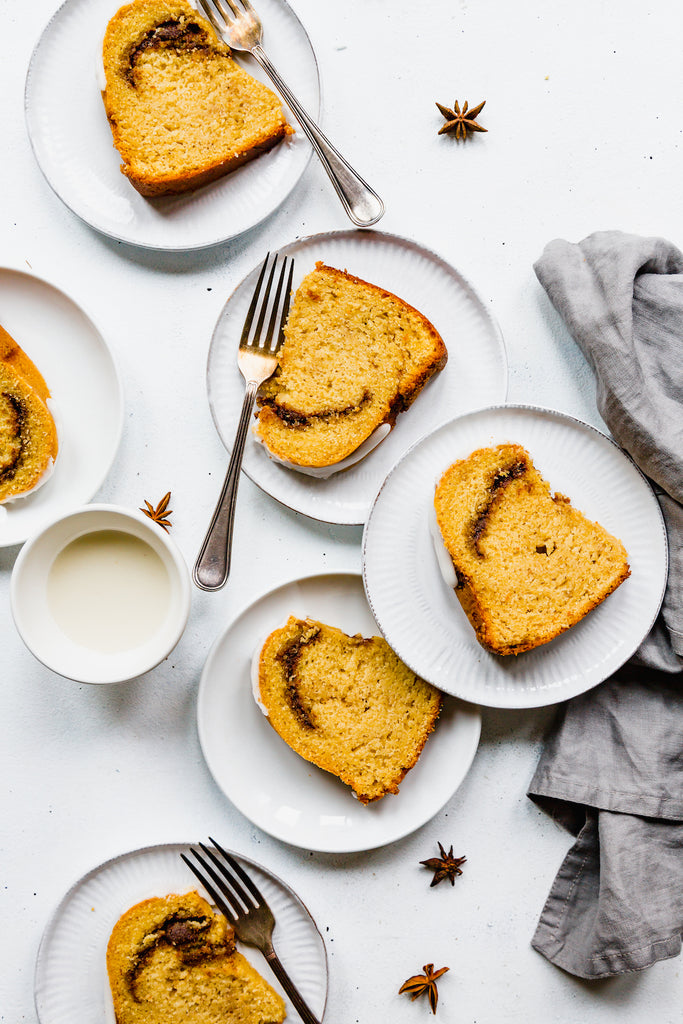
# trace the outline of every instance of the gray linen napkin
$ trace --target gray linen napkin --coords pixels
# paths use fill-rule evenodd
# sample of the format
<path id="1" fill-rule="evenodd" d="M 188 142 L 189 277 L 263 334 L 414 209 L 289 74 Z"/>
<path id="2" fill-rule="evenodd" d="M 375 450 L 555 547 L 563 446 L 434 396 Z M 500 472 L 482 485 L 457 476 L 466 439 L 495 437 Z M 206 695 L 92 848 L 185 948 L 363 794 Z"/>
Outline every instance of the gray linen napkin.
<path id="1" fill-rule="evenodd" d="M 554 964 L 582 978 L 597 978 L 641 969 L 680 952 L 683 929 L 683 687 L 680 673 L 683 669 L 683 254 L 667 241 L 610 231 L 593 234 L 577 245 L 560 240 L 549 243 L 534 268 L 538 278 L 596 373 L 598 408 L 611 433 L 653 483 L 665 517 L 669 541 L 669 577 L 661 616 L 631 662 L 600 686 L 563 706 L 539 762 L 527 794 L 578 837 L 561 867 L 542 912 L 531 944 Z"/>

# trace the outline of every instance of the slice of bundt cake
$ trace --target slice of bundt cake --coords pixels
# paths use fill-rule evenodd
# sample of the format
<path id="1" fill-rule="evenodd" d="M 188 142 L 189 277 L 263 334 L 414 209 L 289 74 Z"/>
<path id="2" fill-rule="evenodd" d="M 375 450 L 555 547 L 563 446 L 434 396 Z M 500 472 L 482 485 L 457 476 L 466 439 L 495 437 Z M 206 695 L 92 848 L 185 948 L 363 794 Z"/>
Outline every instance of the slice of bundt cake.
<path id="1" fill-rule="evenodd" d="M 261 389 L 257 400 L 260 407 L 254 433 L 273 457 L 295 467 L 323 467 L 337 464 L 357 449 L 383 423 L 393 424 L 398 414 L 409 407 L 428 380 L 446 364 L 447 354 L 443 340 L 426 317 L 392 293 L 318 261 L 316 268 L 304 278 L 294 297 L 285 328 L 285 337 L 276 374 Z"/>
<path id="2" fill-rule="evenodd" d="M 456 593 L 483 647 L 499 655 L 518 654 L 544 644 L 576 624 L 624 581 L 630 572 L 624 545 L 596 522 L 591 522 L 561 494 L 551 494 L 550 487 L 535 468 L 527 451 L 518 444 L 507 443 L 478 450 L 449 467 L 437 484 L 434 501 L 437 523 L 458 577 Z"/>
<path id="3" fill-rule="evenodd" d="M 109 22 L 104 36 L 103 59 L 106 86 L 102 94 L 115 145 L 124 161 L 120 169 L 140 193 L 147 196 L 184 192 L 216 179 L 266 151 L 292 131 L 284 117 L 280 101 L 275 94 L 236 63 L 227 45 L 217 36 L 212 26 L 185 0 L 136 0 L 120 9 Z"/>
<path id="4" fill-rule="evenodd" d="M 340 778 L 364 804 L 398 791 L 399 784 L 416 762 L 441 710 L 441 693 L 406 667 L 381 637 L 349 636 L 337 628 L 309 619 L 291 618 L 267 638 L 260 653 L 258 668 L 259 704 L 282 739 L 303 758 Z"/>
<path id="5" fill-rule="evenodd" d="M 235 948 L 233 932 L 226 920 L 193 890 L 183 895 L 149 898 L 126 911 L 113 928 L 107 948 L 106 961 L 117 1024 L 281 1024 L 286 1015 L 284 1001 Z"/>
<path id="6" fill-rule="evenodd" d="M 29 358 L 4 329 L 0 327 L 0 503 L 24 496 L 36 488 L 48 478 L 58 451 L 57 431 L 52 414 L 47 404 L 50 394 L 43 377 Z"/>

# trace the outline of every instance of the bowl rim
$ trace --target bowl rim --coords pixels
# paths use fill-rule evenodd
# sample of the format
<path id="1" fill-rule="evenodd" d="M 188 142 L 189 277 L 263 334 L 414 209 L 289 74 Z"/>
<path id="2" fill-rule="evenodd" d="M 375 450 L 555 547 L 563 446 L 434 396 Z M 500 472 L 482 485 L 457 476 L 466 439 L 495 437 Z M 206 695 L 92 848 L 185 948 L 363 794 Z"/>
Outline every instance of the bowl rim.
<path id="1" fill-rule="evenodd" d="M 15 626 L 24 644 L 34 657 L 51 671 L 75 682 L 102 685 L 129 681 L 145 674 L 162 662 L 173 650 L 185 631 L 190 611 L 192 590 L 188 566 L 176 542 L 161 528 L 156 529 L 153 521 L 140 510 L 113 503 L 91 503 L 76 508 L 56 517 L 42 527 L 25 542 L 16 559 L 10 581 L 10 606 Z M 23 610 L 25 601 L 19 594 L 25 568 L 30 564 L 36 548 L 52 531 L 70 520 L 95 518 L 99 515 L 115 517 L 136 524 L 152 543 L 153 548 L 163 551 L 177 607 L 167 641 L 152 652 L 154 657 L 149 657 L 133 672 L 126 670 L 115 671 L 116 655 L 108 654 L 99 678 L 93 678 L 93 671 L 79 672 L 72 667 L 60 667 L 47 651 L 36 645 Z M 94 525 L 74 534 L 52 553 L 52 559 L 72 540 L 104 527 Z M 111 671 L 103 671 L 108 666 Z"/>

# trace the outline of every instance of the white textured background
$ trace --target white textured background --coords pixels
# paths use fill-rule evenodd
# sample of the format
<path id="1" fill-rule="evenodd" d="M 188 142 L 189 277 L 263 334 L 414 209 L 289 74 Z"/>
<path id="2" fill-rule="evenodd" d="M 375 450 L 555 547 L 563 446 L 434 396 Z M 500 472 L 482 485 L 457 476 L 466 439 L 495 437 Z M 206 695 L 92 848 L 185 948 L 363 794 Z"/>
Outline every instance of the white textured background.
<path id="1" fill-rule="evenodd" d="M 212 833 L 285 878 L 310 907 L 328 942 L 330 981 L 327 1024 L 430 1020 L 427 1004 L 396 995 L 399 984 L 429 961 L 452 968 L 441 982 L 437 1020 L 458 1024 L 512 1022 L 679 1022 L 683 997 L 680 958 L 619 979 L 587 984 L 562 973 L 530 949 L 529 941 L 551 881 L 571 840 L 524 796 L 552 712 L 485 712 L 482 745 L 465 784 L 437 818 L 394 847 L 339 858 L 288 848 L 256 830 L 232 808 L 214 785 L 198 748 L 194 710 L 199 675 L 208 649 L 228 618 L 272 585 L 304 573 L 360 567 L 360 529 L 330 527 L 289 512 L 242 479 L 232 580 L 220 595 L 195 594 L 189 627 L 171 659 L 144 678 L 113 688 L 89 688 L 62 679 L 37 664 L 14 632 L 9 609 L 9 579 L 17 548 L 0 551 L 0 761 L 3 784 L 0 907 L 0 1021 L 34 1022 L 32 967 L 45 920 L 73 880 L 118 851 Z M 421 241 L 457 266 L 489 301 L 509 347 L 511 401 L 553 406 L 597 423 L 592 375 L 535 280 L 531 265 L 551 237 L 578 238 L 609 227 L 683 241 L 681 190 L 682 92 L 680 70 L 681 8 L 648 1 L 575 0 L 570 4 L 392 0 L 295 1 L 316 50 L 323 84 L 324 126 L 337 145 L 383 195 L 388 209 L 380 227 Z M 265 252 L 301 235 L 348 226 L 321 168 L 312 162 L 296 190 L 271 220 L 235 242 L 188 256 L 139 252 L 101 237 L 74 217 L 51 192 L 34 161 L 23 123 L 24 77 L 33 45 L 55 6 L 51 0 L 1 3 L 3 41 L 0 265 L 24 265 L 64 287 L 100 323 L 121 365 L 127 402 L 123 443 L 98 499 L 134 506 L 173 490 L 174 537 L 192 563 L 223 474 L 227 457 L 212 427 L 203 375 L 210 333 L 228 293 Z M 436 134 L 442 120 L 433 102 L 457 99 L 488 102 L 480 118 L 490 132 L 462 145 Z M 469 859 L 457 886 L 428 889 L 429 876 L 417 862 L 434 854 L 438 839 Z"/>

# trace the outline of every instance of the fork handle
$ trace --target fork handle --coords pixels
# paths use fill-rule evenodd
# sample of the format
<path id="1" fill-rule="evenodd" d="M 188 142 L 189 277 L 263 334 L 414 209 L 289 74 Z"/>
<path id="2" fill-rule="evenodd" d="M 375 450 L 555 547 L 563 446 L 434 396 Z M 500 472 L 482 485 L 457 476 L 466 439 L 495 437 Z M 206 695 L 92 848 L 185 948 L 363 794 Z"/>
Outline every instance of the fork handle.
<path id="1" fill-rule="evenodd" d="M 264 952 L 264 956 L 292 1003 L 304 1024 L 320 1024 L 319 1018 L 314 1015 L 307 1005 L 281 963 L 272 946 L 269 950 Z"/>
<path id="2" fill-rule="evenodd" d="M 291 91 L 260 45 L 256 44 L 250 51 L 271 79 L 279 93 L 283 97 L 313 146 L 337 192 L 350 219 L 360 227 L 372 226 L 384 215 L 384 204 L 377 194 L 350 165 L 330 142 L 318 126 L 308 114 Z"/>
<path id="3" fill-rule="evenodd" d="M 259 383 L 255 381 L 248 381 L 234 444 L 224 484 L 209 527 L 195 564 L 193 572 L 193 580 L 200 589 L 207 591 L 216 591 L 223 587 L 229 575 L 236 502 L 240 473 L 248 427 Z"/>

